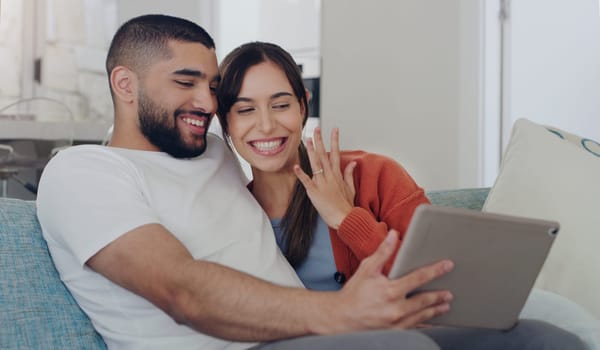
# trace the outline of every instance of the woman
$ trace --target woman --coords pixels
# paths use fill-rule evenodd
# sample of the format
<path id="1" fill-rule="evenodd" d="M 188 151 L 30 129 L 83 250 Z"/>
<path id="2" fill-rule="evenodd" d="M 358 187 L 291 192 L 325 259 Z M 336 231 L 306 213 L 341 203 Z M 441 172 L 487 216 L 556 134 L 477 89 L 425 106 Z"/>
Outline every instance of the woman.
<path id="1" fill-rule="evenodd" d="M 311 289 L 336 290 L 354 273 L 362 259 L 373 253 L 391 228 L 396 229 L 402 238 L 416 206 L 429 202 L 423 191 L 400 165 L 386 157 L 361 151 L 339 151 L 339 130 L 333 129 L 331 136 L 331 152 L 327 154 L 319 128 L 315 129 L 314 140 L 308 139 L 306 147 L 302 141 L 302 130 L 307 118 L 307 95 L 298 67 L 289 53 L 278 46 L 270 43 L 253 42 L 241 46 L 230 53 L 223 61 L 220 67 L 222 78 L 218 92 L 219 109 L 218 114 L 225 138 L 252 167 L 253 181 L 248 187 L 271 220 L 279 246 L 306 286 Z M 383 270 L 386 274 L 392 264 L 390 260 Z"/>

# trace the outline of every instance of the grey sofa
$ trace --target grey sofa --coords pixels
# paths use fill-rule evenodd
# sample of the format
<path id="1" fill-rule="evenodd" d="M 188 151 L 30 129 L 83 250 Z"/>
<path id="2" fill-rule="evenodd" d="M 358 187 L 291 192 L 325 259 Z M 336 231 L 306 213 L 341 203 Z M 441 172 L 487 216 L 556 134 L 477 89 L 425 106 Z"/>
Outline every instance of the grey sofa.
<path id="1" fill-rule="evenodd" d="M 36 216 L 35 202 L 16 199 L 0 198 L 0 349 L 6 350 L 37 349 L 83 349 L 90 350 L 107 348 L 102 339 L 94 329 L 89 319 L 78 306 L 60 279 L 51 259 Z M 428 196 L 434 204 L 475 209 L 481 209 L 489 190 L 488 188 L 428 192 Z"/>

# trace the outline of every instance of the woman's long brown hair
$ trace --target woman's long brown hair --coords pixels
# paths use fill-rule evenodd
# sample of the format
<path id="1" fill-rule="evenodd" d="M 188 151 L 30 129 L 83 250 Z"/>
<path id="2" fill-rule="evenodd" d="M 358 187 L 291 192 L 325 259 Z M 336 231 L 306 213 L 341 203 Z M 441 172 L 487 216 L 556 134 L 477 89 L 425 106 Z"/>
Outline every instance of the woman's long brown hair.
<path id="1" fill-rule="evenodd" d="M 281 221 L 281 227 L 285 235 L 286 243 L 286 248 L 284 253 L 291 265 L 295 267 L 299 265 L 306 257 L 313 241 L 316 228 L 318 213 L 309 198 L 304 187 L 299 180 L 296 180 L 293 192 L 287 209 Z M 301 142 L 298 149 L 301 167 L 305 173 L 313 174 L 312 173 L 308 156 L 305 145 Z"/>

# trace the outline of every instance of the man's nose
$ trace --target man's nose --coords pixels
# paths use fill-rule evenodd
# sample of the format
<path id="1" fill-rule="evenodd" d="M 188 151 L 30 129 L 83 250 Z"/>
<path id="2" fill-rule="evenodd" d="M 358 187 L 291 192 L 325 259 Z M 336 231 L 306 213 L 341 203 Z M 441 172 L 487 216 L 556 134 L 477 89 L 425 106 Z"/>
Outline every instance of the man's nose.
<path id="1" fill-rule="evenodd" d="M 194 109 L 201 110 L 207 113 L 215 113 L 217 105 L 217 101 L 216 96 L 210 86 L 199 86 L 194 92 L 192 102 L 192 106 Z"/>

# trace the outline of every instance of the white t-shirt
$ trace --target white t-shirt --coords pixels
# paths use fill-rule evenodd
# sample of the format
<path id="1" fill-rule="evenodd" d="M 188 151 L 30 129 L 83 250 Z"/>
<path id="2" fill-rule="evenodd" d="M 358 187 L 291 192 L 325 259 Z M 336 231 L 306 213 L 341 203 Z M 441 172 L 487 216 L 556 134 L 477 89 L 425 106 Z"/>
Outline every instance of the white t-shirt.
<path id="1" fill-rule="evenodd" d="M 37 210 L 44 236 L 61 277 L 81 307 L 89 316 L 110 349 L 241 349 L 253 345 L 246 343 L 233 343 L 202 334 L 186 326 L 178 324 L 165 313 L 145 299 L 118 286 L 86 266 L 85 262 L 102 248 L 132 229 L 150 223 L 160 223 L 178 238 L 195 258 L 219 263 L 282 285 L 301 287 L 301 283 L 277 247 L 269 220 L 247 189 L 239 166 L 222 140 L 209 134 L 207 150 L 202 156 L 193 159 L 179 160 L 161 152 L 141 151 L 93 145 L 76 146 L 59 152 L 46 167 L 41 178 L 37 200 Z"/>

